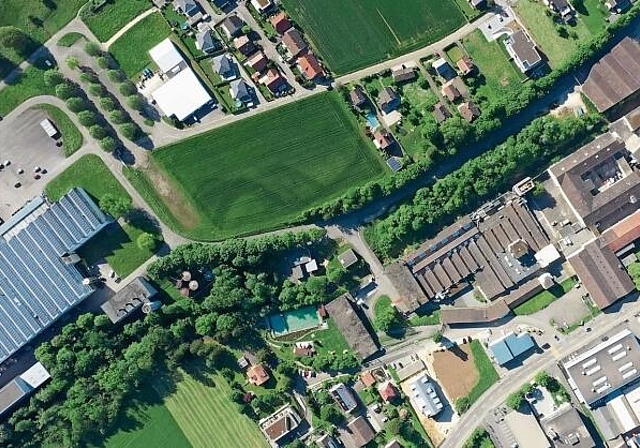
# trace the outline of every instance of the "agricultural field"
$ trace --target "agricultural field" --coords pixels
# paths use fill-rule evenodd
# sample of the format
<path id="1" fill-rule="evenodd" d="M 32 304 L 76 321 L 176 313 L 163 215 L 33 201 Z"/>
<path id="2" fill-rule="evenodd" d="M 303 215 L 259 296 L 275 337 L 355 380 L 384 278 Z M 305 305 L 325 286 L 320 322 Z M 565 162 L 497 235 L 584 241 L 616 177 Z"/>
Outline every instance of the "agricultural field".
<path id="1" fill-rule="evenodd" d="M 541 2 L 535 2 L 531 0 L 523 0 L 514 4 L 514 9 L 543 53 L 547 57 L 552 68 L 559 66 L 569 58 L 575 51 L 580 43 L 587 41 L 605 25 L 604 17 L 598 7 L 589 2 L 590 9 L 585 5 L 580 8 L 590 13 L 588 17 L 589 27 L 581 17 L 577 18 L 575 26 L 562 26 L 555 24 L 553 18 L 546 15 L 547 7 Z M 599 21 L 600 27 L 596 26 Z"/>
<path id="2" fill-rule="evenodd" d="M 216 240 L 273 229 L 295 219 L 306 209 L 321 204 L 354 186 L 378 177 L 384 172 L 382 161 L 377 158 L 372 144 L 359 133 L 356 121 L 335 91 L 317 95 L 182 141 L 151 153 L 152 167 L 145 174 L 148 179 L 136 184 L 145 186 L 140 192 L 158 207 L 157 196 L 162 197 L 165 208 L 169 209 L 174 218 L 168 223 L 180 222 L 178 231 L 192 238 L 204 240 Z M 156 185 L 156 192 L 149 194 L 149 185 Z"/>
<path id="3" fill-rule="evenodd" d="M 464 38 L 462 42 L 465 50 L 478 67 L 476 95 L 484 97 L 492 101 L 498 99 L 508 92 L 518 88 L 525 77 L 510 60 L 502 43 L 497 41 L 488 42 L 480 30 L 476 30 Z M 449 49 L 447 53 L 454 65 L 463 54 L 458 47 L 452 47 L 457 50 Z"/>
<path id="4" fill-rule="evenodd" d="M 53 87 L 49 87 L 44 84 L 44 73 L 45 69 L 38 66 L 33 65 L 27 67 L 23 72 L 19 74 L 17 78 L 0 91 L 0 116 L 5 116 L 27 99 L 40 95 L 54 95 L 55 92 Z"/>
<path id="5" fill-rule="evenodd" d="M 81 187 L 85 189 L 93 199 L 98 201 L 104 194 L 109 193 L 130 199 L 130 196 L 109 170 L 102 160 L 97 155 L 89 154 L 81 157 L 64 171 L 47 184 L 45 188 L 45 192 L 48 198 L 53 201 L 57 201 L 73 187 Z"/>
<path id="6" fill-rule="evenodd" d="M 55 106 L 46 104 L 42 104 L 37 108 L 44 110 L 55 123 L 63 138 L 63 153 L 68 157 L 74 153 L 82 146 L 83 140 L 83 136 L 77 127 L 70 118 L 68 114 Z"/>
<path id="7" fill-rule="evenodd" d="M 160 12 L 156 12 L 144 18 L 121 36 L 110 46 L 109 50 L 113 55 L 120 65 L 122 69 L 129 77 L 133 77 L 140 72 L 152 62 L 148 52 L 152 48 L 170 35 L 171 31 L 168 24 Z"/>
<path id="8" fill-rule="evenodd" d="M 108 2 L 95 13 L 88 7 L 83 9 L 81 16 L 83 21 L 97 38 L 101 42 L 106 42 L 122 28 L 143 12 L 151 7 L 149 0 L 117 0 Z"/>
<path id="9" fill-rule="evenodd" d="M 204 381 L 199 380 L 187 373 L 183 373 L 183 377 L 175 384 L 157 384 L 157 388 L 163 395 L 167 394 L 167 386 L 171 392 L 166 396 L 164 404 L 171 414 L 182 432 L 193 448 L 228 448 L 240 445 L 247 448 L 268 448 L 267 443 L 256 424 L 246 416 L 241 414 L 234 403 L 230 399 L 231 389 L 223 377 L 204 374 Z"/>
<path id="10" fill-rule="evenodd" d="M 385 0 L 283 0 L 283 5 L 291 16 L 300 26 L 313 46 L 323 58 L 333 72 L 337 74 L 344 74 L 416 49 L 439 40 L 464 24 L 466 20 L 458 3 L 454 0 L 406 0 L 402 2 L 392 2 Z"/>

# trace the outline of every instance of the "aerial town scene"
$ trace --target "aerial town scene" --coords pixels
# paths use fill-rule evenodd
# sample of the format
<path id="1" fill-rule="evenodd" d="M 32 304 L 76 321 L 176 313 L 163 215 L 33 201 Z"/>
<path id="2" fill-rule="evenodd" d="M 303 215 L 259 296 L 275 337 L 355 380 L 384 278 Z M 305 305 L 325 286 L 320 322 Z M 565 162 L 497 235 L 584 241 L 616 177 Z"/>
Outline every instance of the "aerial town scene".
<path id="1" fill-rule="evenodd" d="M 0 0 L 0 448 L 640 448 L 640 0 Z"/>

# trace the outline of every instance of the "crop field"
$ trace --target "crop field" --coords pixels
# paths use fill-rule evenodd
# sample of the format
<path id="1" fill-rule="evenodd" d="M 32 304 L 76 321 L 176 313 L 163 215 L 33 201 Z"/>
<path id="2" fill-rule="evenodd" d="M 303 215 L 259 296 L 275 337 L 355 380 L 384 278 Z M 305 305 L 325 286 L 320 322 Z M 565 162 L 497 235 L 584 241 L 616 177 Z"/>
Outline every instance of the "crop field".
<path id="1" fill-rule="evenodd" d="M 461 26 L 466 20 L 456 0 L 405 0 L 401 2 L 384 0 L 282 0 L 285 8 L 306 34 L 311 43 L 334 73 L 344 74 L 386 59 L 394 57 L 437 41 Z"/>
<path id="2" fill-rule="evenodd" d="M 228 448 L 238 446 L 249 448 L 267 448 L 267 444 L 257 425 L 246 416 L 241 414 L 235 404 L 230 400 L 231 390 L 227 383 L 222 377 L 206 375 L 205 381 L 200 381 L 185 373 L 183 377 L 175 386 L 175 391 L 165 398 L 165 405 L 177 423 L 182 432 L 193 448 Z"/>
<path id="3" fill-rule="evenodd" d="M 375 178 L 383 173 L 382 160 L 378 158 L 371 143 L 359 132 L 356 121 L 336 92 L 317 95 L 182 141 L 173 145 L 154 151 L 151 155 L 153 163 L 157 168 L 146 173 L 175 220 L 181 223 L 177 231 L 196 239 L 215 240 L 272 229 L 292 221 L 303 211 L 339 195 L 351 187 Z M 146 188 L 140 192 L 154 202 L 155 197 Z M 191 210 L 191 217 L 184 209 Z"/>

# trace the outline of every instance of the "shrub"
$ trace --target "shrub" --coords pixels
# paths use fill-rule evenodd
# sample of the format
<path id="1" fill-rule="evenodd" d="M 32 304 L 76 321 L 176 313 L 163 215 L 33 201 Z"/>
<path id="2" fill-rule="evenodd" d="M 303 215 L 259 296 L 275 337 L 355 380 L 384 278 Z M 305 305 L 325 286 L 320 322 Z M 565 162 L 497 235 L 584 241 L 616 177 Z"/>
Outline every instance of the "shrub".
<path id="1" fill-rule="evenodd" d="M 99 83 L 93 83 L 89 84 L 88 88 L 88 92 L 93 96 L 99 96 L 103 94 L 105 90 L 103 85 Z"/>
<path id="2" fill-rule="evenodd" d="M 73 112 L 76 113 L 86 109 L 86 104 L 84 100 L 82 98 L 75 96 L 76 97 L 71 97 L 66 100 L 67 107 Z"/>
<path id="3" fill-rule="evenodd" d="M 100 198 L 99 203 L 99 207 L 104 211 L 110 214 L 113 218 L 118 218 L 126 214 L 131 211 L 132 207 L 132 203 L 130 198 L 124 197 L 109 193 L 106 193 Z M 141 236 L 145 234 L 144 232 Z"/>
<path id="4" fill-rule="evenodd" d="M 87 84 L 85 83 L 95 82 L 96 78 L 92 73 L 84 71 L 80 74 L 79 78 L 81 82 Z"/>
<path id="5" fill-rule="evenodd" d="M 107 152 L 112 153 L 117 147 L 117 142 L 114 138 L 110 136 L 105 136 L 107 137 L 102 138 L 99 143 L 102 149 Z"/>
<path id="6" fill-rule="evenodd" d="M 121 124 L 126 122 L 130 118 L 121 110 L 117 109 L 112 111 L 109 114 L 109 121 L 110 121 L 115 124 Z"/>
<path id="7" fill-rule="evenodd" d="M 76 70 L 79 66 L 79 62 L 77 58 L 71 56 L 66 59 L 67 66 L 72 70 Z"/>
<path id="8" fill-rule="evenodd" d="M 137 139 L 140 130 L 136 124 L 132 122 L 128 122 L 121 125 L 119 129 L 120 133 L 127 139 L 132 141 Z"/>
<path id="9" fill-rule="evenodd" d="M 112 69 L 107 72 L 107 75 L 110 81 L 117 83 L 119 83 L 125 80 L 126 79 L 126 75 L 120 70 L 114 69 Z"/>
<path id="10" fill-rule="evenodd" d="M 114 100 L 109 96 L 104 96 L 99 99 L 99 104 L 100 108 L 108 112 L 115 110 L 117 106 Z"/>
<path id="11" fill-rule="evenodd" d="M 469 409 L 470 405 L 469 399 L 466 397 L 461 397 L 457 399 L 456 400 L 454 406 L 457 413 L 461 415 Z"/>
<path id="12" fill-rule="evenodd" d="M 150 252 L 154 252 L 157 244 L 157 239 L 152 233 L 144 232 L 138 236 L 136 242 L 138 247 L 143 250 Z"/>
<path id="13" fill-rule="evenodd" d="M 126 81 L 120 84 L 119 90 L 122 95 L 127 96 L 133 95 L 137 93 L 137 89 L 135 85 L 130 81 Z"/>
<path id="14" fill-rule="evenodd" d="M 101 46 L 94 42 L 86 42 L 84 48 L 85 52 L 90 56 L 94 57 L 98 56 L 102 54 Z"/>
<path id="15" fill-rule="evenodd" d="M 44 72 L 44 82 L 46 86 L 53 87 L 58 85 L 62 83 L 65 79 L 63 75 L 59 70 L 55 69 L 50 69 Z"/>
<path id="16" fill-rule="evenodd" d="M 80 111 L 77 115 L 79 121 L 83 126 L 88 127 L 95 125 L 97 122 L 97 118 L 96 114 L 91 111 L 87 110 L 82 110 L 84 111 Z"/>
<path id="17" fill-rule="evenodd" d="M 134 94 L 136 95 L 132 95 L 127 98 L 127 105 L 131 108 L 139 111 L 143 109 L 145 104 L 144 100 L 142 99 L 140 95 Z"/>
<path id="18" fill-rule="evenodd" d="M 102 69 L 106 69 L 110 67 L 111 65 L 110 59 L 107 57 L 105 56 L 101 56 L 97 58 L 97 62 L 98 66 Z"/>
<path id="19" fill-rule="evenodd" d="M 71 84 L 67 82 L 59 83 L 55 88 L 55 93 L 57 97 L 63 100 L 67 100 L 73 96 L 76 92 L 75 87 Z"/>
<path id="20" fill-rule="evenodd" d="M 107 132 L 102 126 L 98 125 L 94 125 L 89 128 L 89 134 L 94 138 L 97 140 L 101 140 L 105 138 L 107 136 Z"/>

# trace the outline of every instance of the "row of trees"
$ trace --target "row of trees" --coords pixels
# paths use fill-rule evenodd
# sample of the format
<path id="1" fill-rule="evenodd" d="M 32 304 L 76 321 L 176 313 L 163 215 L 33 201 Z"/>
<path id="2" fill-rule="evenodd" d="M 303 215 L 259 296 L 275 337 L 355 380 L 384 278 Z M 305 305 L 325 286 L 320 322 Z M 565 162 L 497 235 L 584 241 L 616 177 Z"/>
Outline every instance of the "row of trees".
<path id="1" fill-rule="evenodd" d="M 459 169 L 438 180 L 432 185 L 418 190 L 412 201 L 399 207 L 396 211 L 366 229 L 366 239 L 375 252 L 387 259 L 397 256 L 405 246 L 418 241 L 436 229 L 453 221 L 457 217 L 474 209 L 483 201 L 506 189 L 514 180 L 549 164 L 551 160 L 572 151 L 601 132 L 601 118 L 596 115 L 560 119 L 550 116 L 539 118 L 535 120 L 518 134 L 509 138 L 505 143 L 466 163 Z"/>
<path id="2" fill-rule="evenodd" d="M 575 72 L 586 64 L 602 56 L 610 47 L 612 38 L 628 27 L 633 20 L 640 14 L 640 5 L 634 5 L 632 9 L 604 29 L 590 40 L 581 43 L 571 57 L 544 77 L 522 85 L 506 94 L 491 100 L 480 101 L 482 115 L 471 125 L 458 117 L 454 117 L 437 126 L 431 122 L 424 122 L 420 133 L 432 144 L 425 150 L 425 156 L 408 165 L 402 171 L 348 190 L 340 197 L 302 213 L 298 219 L 303 222 L 321 219 L 326 220 L 363 207 L 382 197 L 390 194 L 422 176 L 443 157 L 456 153 L 462 148 L 483 140 L 492 132 L 499 128 L 506 119 L 512 119 L 533 101 L 544 97 L 562 77 Z M 340 88 L 344 95 L 349 94 L 346 89 Z"/>
<path id="3" fill-rule="evenodd" d="M 7 448 L 48 446 L 71 447 L 83 446 L 92 440 L 103 440 L 114 428 L 115 423 L 148 379 L 166 372 L 170 375 L 192 357 L 202 358 L 209 369 L 219 369 L 221 374 L 231 376 L 224 368 L 235 368 L 235 358 L 224 345 L 232 343 L 237 347 L 257 349 L 264 344 L 255 331 L 265 314 L 273 308 L 281 282 L 269 267 L 271 262 L 284 256 L 286 251 L 322 235 L 316 232 L 265 237 L 249 241 L 241 240 L 212 245 L 194 244 L 179 247 L 171 254 L 152 265 L 150 271 L 157 280 L 165 282 L 184 269 L 216 265 L 213 271 L 215 278 L 209 295 L 201 299 L 182 298 L 172 301 L 165 298 L 165 306 L 142 319 L 115 327 L 105 315 L 84 314 L 66 326 L 54 337 L 37 348 L 36 356 L 51 373 L 52 380 L 39 391 L 0 428 L 0 445 Z M 292 366 L 274 366 L 279 381 L 275 389 L 283 393 L 291 387 Z M 275 405 L 263 397 L 251 407 L 260 417 Z"/>

